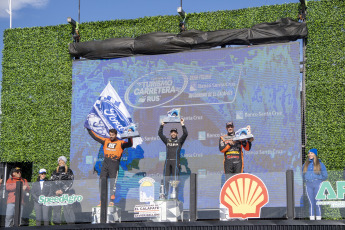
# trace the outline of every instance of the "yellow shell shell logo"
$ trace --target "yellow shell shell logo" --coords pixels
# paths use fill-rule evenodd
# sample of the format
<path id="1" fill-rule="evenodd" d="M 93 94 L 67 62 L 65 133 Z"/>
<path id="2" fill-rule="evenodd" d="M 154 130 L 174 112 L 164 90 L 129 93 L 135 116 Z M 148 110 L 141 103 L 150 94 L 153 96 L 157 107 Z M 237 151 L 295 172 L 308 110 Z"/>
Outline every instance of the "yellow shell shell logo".
<path id="1" fill-rule="evenodd" d="M 244 219 L 251 218 L 260 218 L 260 213 L 261 209 L 264 205 L 268 203 L 269 198 L 267 189 L 265 185 L 261 180 L 261 179 L 252 174 L 242 173 L 234 176 L 227 180 L 223 186 L 220 195 L 220 202 L 229 209 L 229 218 L 240 218 Z"/>

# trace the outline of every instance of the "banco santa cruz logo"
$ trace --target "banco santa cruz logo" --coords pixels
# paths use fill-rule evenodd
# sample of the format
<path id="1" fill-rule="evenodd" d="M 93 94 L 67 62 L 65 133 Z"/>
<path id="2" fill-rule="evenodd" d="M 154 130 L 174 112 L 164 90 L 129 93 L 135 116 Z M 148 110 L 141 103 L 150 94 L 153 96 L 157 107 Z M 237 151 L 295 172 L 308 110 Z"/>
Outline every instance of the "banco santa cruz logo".
<path id="1" fill-rule="evenodd" d="M 261 179 L 252 174 L 242 173 L 243 174 L 238 174 L 232 177 L 226 181 L 221 190 L 220 196 L 220 200 L 221 204 L 228 208 L 229 214 L 229 218 L 240 218 L 244 219 L 251 218 L 260 218 L 261 209 L 264 205 L 268 203 L 269 199 L 267 188 Z"/>

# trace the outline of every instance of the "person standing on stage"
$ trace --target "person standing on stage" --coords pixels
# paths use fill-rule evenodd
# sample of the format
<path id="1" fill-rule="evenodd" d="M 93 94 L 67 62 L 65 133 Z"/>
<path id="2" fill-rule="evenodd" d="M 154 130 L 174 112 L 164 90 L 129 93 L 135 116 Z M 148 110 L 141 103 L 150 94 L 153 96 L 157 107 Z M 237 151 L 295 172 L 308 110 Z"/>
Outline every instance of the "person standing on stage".
<path id="1" fill-rule="evenodd" d="M 15 210 L 15 205 L 16 193 L 15 195 L 16 189 L 16 182 L 18 181 L 22 181 L 23 185 L 22 203 L 20 215 L 22 216 L 24 201 L 24 193 L 30 191 L 30 188 L 28 183 L 27 180 L 21 177 L 22 173 L 21 169 L 18 167 L 12 169 L 10 175 L 12 177 L 8 179 L 6 183 L 6 190 L 8 193 L 7 201 L 7 205 L 5 221 L 5 227 L 9 227 L 13 226 Z M 20 218 L 20 225 L 22 221 L 22 218 Z"/>
<path id="2" fill-rule="evenodd" d="M 227 135 L 221 136 L 219 142 L 219 149 L 223 154 L 224 152 L 224 168 L 226 180 L 228 180 L 229 179 L 231 174 L 243 173 L 243 153 L 242 148 L 248 151 L 251 149 L 252 144 L 251 142 L 255 139 L 253 138 L 248 139 L 250 140 L 238 141 L 232 141 L 235 137 L 234 125 L 233 122 L 227 122 L 226 125 L 227 133 L 228 131 Z"/>
<path id="3" fill-rule="evenodd" d="M 165 197 L 168 193 L 169 184 L 166 180 L 166 177 L 174 176 L 174 177 L 176 181 L 179 174 L 181 166 L 180 165 L 180 153 L 182 146 L 187 138 L 188 134 L 187 130 L 184 124 L 184 119 L 181 119 L 181 122 L 180 122 L 182 126 L 183 134 L 180 139 L 177 137 L 178 133 L 176 128 L 171 129 L 170 132 L 170 138 L 168 139 L 163 133 L 164 122 L 161 122 L 160 128 L 159 129 L 158 134 L 161 139 L 166 146 L 166 159 L 164 169 L 164 179 Z"/>
<path id="4" fill-rule="evenodd" d="M 60 156 L 58 159 L 58 165 L 51 175 L 51 180 L 53 184 L 51 186 L 51 190 L 52 196 L 60 196 L 64 194 L 73 195 L 75 190 L 71 189 L 73 184 L 74 176 L 73 172 L 67 165 L 67 158 L 64 156 Z M 63 205 L 63 211 L 65 219 L 68 224 L 75 224 L 75 214 L 73 208 L 73 204 L 69 204 L 67 205 Z M 57 206 L 53 206 L 53 224 L 57 225 L 61 224 L 61 214 L 62 204 Z"/>
<path id="5" fill-rule="evenodd" d="M 39 199 L 39 196 L 43 195 L 47 197 L 51 196 L 51 183 L 46 177 L 46 170 L 44 169 L 40 169 L 39 171 L 39 175 L 36 182 L 32 185 L 31 195 L 32 195 L 34 202 L 34 207 L 36 215 L 36 226 L 41 226 L 42 222 L 42 220 L 45 226 L 49 225 L 49 211 L 50 207 L 42 204 L 38 203 Z"/>
<path id="6" fill-rule="evenodd" d="M 103 145 L 104 155 L 104 159 L 100 175 L 100 178 L 113 178 L 110 181 L 111 194 L 109 206 L 114 206 L 113 200 L 115 199 L 116 185 L 121 157 L 124 149 L 128 148 L 133 146 L 132 138 L 128 138 L 128 142 L 126 142 L 117 138 L 117 129 L 110 129 L 109 134 L 110 138 L 104 138 L 99 136 L 94 132 L 88 128 L 89 135 L 95 140 Z"/>
<path id="7" fill-rule="evenodd" d="M 309 150 L 306 161 L 303 166 L 303 178 L 305 182 L 306 186 L 307 195 L 310 205 L 310 220 L 315 220 L 315 216 L 316 216 L 316 220 L 321 220 L 321 210 L 320 206 L 316 204 L 317 200 L 315 198 L 322 182 L 327 179 L 328 175 L 327 170 L 325 166 L 317 156 L 317 149 L 314 148 Z"/>

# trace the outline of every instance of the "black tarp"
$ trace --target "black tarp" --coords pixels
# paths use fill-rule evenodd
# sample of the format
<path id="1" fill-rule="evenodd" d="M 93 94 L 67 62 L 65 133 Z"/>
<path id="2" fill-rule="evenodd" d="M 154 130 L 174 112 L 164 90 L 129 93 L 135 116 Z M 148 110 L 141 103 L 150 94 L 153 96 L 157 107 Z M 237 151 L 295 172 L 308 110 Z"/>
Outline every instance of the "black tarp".
<path id="1" fill-rule="evenodd" d="M 230 45 L 252 45 L 293 41 L 307 36 L 307 27 L 305 22 L 297 22 L 289 18 L 284 18 L 272 23 L 263 23 L 255 25 L 249 29 L 244 29 L 222 30 L 206 32 L 194 30 L 184 31 L 179 34 L 175 34 L 162 32 L 156 32 L 142 35 L 135 38 L 114 38 L 101 41 L 93 41 L 74 43 L 69 44 L 69 51 L 72 56 L 77 57 L 81 57 L 89 59 L 105 59 L 125 57 L 136 55 L 149 55 L 173 53 L 195 49 L 205 49 L 219 46 Z"/>

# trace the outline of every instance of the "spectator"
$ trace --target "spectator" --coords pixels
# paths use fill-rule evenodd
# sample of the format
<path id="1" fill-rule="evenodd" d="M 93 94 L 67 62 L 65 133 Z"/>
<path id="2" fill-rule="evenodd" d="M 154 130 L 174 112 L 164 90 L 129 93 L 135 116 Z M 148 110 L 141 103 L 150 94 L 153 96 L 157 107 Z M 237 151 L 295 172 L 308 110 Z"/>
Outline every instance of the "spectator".
<path id="1" fill-rule="evenodd" d="M 310 149 L 305 163 L 302 168 L 303 168 L 303 178 L 305 182 L 306 186 L 307 195 L 310 205 L 310 220 L 315 220 L 315 216 L 316 216 L 316 220 L 321 220 L 321 209 L 319 205 L 316 205 L 317 200 L 315 199 L 321 183 L 322 183 L 322 181 L 326 180 L 328 176 L 326 168 L 324 164 L 318 159 L 317 154 L 317 149 Z"/>
<path id="2" fill-rule="evenodd" d="M 39 175 L 36 182 L 32 185 L 31 195 L 32 195 L 34 202 L 34 207 L 36 215 L 36 226 L 41 226 L 42 222 L 42 220 L 45 226 L 49 225 L 49 211 L 50 207 L 42 204 L 38 203 L 39 199 L 39 196 L 43 195 L 47 197 L 51 196 L 51 184 L 46 177 L 46 170 L 44 169 L 40 169 L 39 171 Z"/>
<path id="3" fill-rule="evenodd" d="M 57 169 L 53 171 L 51 178 L 51 180 L 56 182 L 52 184 L 52 195 L 55 196 L 60 196 L 64 194 L 72 195 L 73 191 L 71 188 L 73 183 L 74 177 L 73 172 L 66 164 L 67 160 L 65 156 L 60 156 L 58 159 L 58 165 Z M 75 220 L 75 215 L 73 209 L 73 204 L 66 204 L 68 205 L 63 205 L 63 211 L 65 219 L 68 224 L 74 224 Z M 62 206 L 60 205 L 58 206 L 53 206 L 53 223 L 56 225 L 61 224 L 61 212 Z"/>
<path id="4" fill-rule="evenodd" d="M 30 190 L 27 180 L 21 177 L 22 172 L 20 168 L 18 167 L 17 167 L 12 169 L 10 175 L 11 177 L 7 180 L 6 185 L 6 191 L 8 192 L 7 205 L 5 223 L 5 227 L 9 227 L 13 226 L 14 215 L 15 211 L 15 200 L 16 182 L 18 181 L 22 181 L 23 183 L 23 191 L 24 191 L 29 192 Z M 24 192 L 23 193 L 21 210 L 21 214 L 20 215 L 22 216 L 23 207 L 24 203 Z M 20 225 L 21 223 L 23 221 L 20 221 Z"/>

